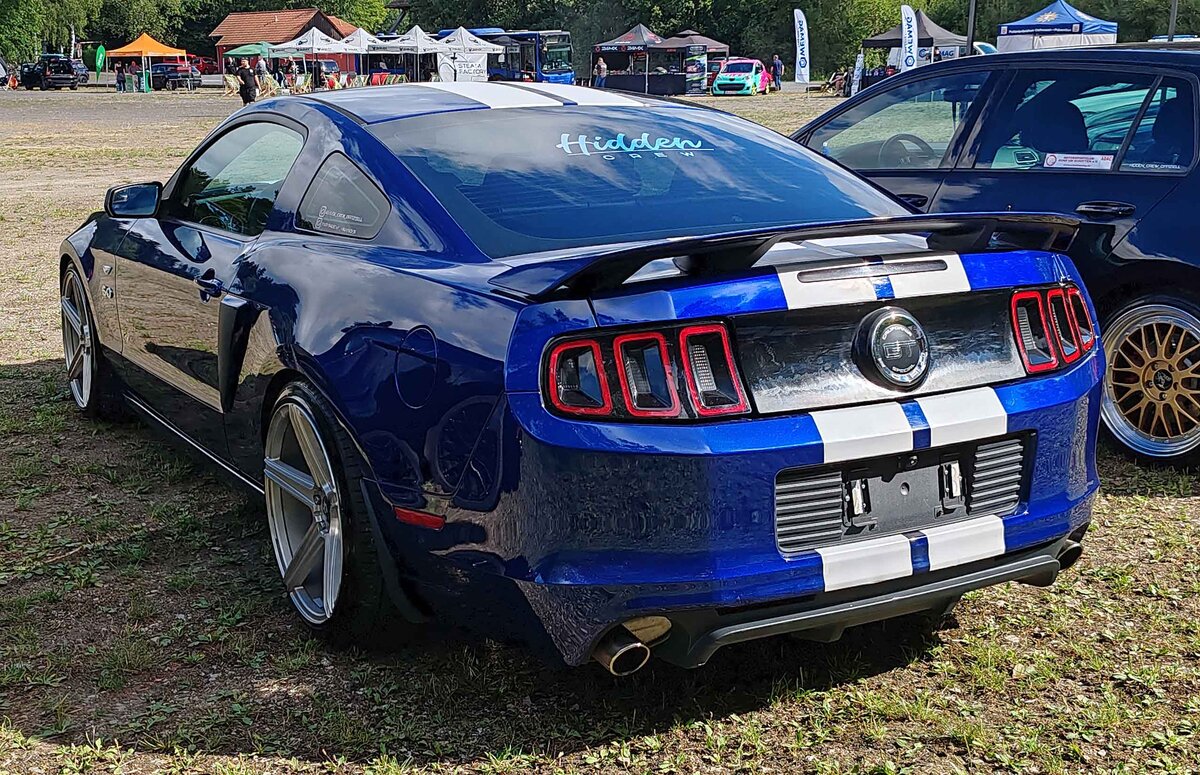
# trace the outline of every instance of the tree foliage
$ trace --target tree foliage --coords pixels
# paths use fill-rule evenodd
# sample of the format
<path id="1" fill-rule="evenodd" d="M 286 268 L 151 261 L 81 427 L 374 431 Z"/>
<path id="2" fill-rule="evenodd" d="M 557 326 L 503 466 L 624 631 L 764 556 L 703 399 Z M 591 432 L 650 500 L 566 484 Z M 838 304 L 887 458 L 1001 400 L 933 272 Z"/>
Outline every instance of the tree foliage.
<path id="1" fill-rule="evenodd" d="M 616 36 L 640 21 L 665 37 L 688 27 L 729 43 L 735 53 L 766 58 L 777 52 L 787 62 L 793 58 L 792 8 L 804 9 L 809 21 L 815 74 L 851 65 L 862 39 L 899 24 L 899 0 L 414 0 L 411 21 L 433 30 L 461 25 L 535 29 L 564 28 L 573 33 L 577 68 L 589 68 L 591 44 Z M 166 43 L 209 54 L 214 43 L 208 35 L 228 12 L 319 6 L 325 11 L 371 30 L 380 30 L 392 16 L 384 0 L 0 0 L 0 54 L 12 61 L 28 59 L 44 48 L 55 50 L 67 44 L 72 24 L 79 37 L 99 40 L 109 46 L 121 45 L 146 31 Z M 1142 40 L 1166 32 L 1169 0 L 1077 0 L 1081 10 L 1120 23 L 1120 40 Z M 1035 12 L 1050 0 L 980 0 L 975 34 L 979 40 L 995 40 L 997 25 Z M 924 9 L 935 21 L 953 31 L 965 33 L 968 0 L 911 0 L 910 5 Z M 1179 33 L 1200 33 L 1200 0 L 1180 0 Z"/>

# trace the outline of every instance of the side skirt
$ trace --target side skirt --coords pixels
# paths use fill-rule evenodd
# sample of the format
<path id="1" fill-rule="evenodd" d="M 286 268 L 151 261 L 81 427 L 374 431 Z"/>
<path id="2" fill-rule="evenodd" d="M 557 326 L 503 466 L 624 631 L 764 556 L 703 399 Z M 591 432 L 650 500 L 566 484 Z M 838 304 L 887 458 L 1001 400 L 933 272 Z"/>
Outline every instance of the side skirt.
<path id="1" fill-rule="evenodd" d="M 129 406 L 133 409 L 153 426 L 163 429 L 214 464 L 240 484 L 259 496 L 264 496 L 264 489 L 261 483 L 255 482 L 238 471 L 225 461 L 217 457 L 197 443 L 152 409 L 138 398 L 127 393 L 125 399 Z"/>

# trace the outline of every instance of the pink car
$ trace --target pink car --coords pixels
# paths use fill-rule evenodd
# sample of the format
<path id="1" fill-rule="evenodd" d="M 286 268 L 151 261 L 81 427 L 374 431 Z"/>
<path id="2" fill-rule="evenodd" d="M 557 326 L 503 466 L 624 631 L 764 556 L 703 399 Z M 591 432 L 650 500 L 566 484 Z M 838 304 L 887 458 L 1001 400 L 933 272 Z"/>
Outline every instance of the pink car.
<path id="1" fill-rule="evenodd" d="M 713 96 L 736 94 L 747 95 L 766 94 L 770 91 L 771 77 L 766 66 L 759 59 L 739 58 L 731 58 L 726 60 L 711 84 L 711 92 Z"/>

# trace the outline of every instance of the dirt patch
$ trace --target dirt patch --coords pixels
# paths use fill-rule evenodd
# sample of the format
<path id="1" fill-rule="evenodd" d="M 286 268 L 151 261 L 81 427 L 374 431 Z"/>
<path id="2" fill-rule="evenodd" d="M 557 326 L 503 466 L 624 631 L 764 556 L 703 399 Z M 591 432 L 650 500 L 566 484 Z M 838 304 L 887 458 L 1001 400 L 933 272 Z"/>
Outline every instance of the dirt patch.
<path id="1" fill-rule="evenodd" d="M 0 464 L 0 772 L 493 772 L 622 771 L 1011 772 L 1190 771 L 1200 759 L 1200 566 L 1194 550 L 1200 542 L 1199 480 L 1191 474 L 1139 469 L 1107 453 L 1102 461 L 1106 486 L 1083 560 L 1048 590 L 1010 585 L 969 595 L 945 630 L 929 636 L 907 621 L 856 629 L 836 644 L 817 645 L 784 638 L 724 649 L 706 668 L 689 672 L 656 663 L 630 679 L 614 680 L 595 668 L 549 671 L 520 649 L 434 634 L 383 653 L 333 652 L 305 637 L 280 592 L 260 508 L 140 426 L 90 423 L 75 415 L 62 376 L 56 278 L 58 242 L 100 204 L 108 184 L 166 177 L 201 137 L 237 105 L 212 95 L 133 95 L 0 92 Z M 834 101 L 789 94 L 706 101 L 788 132 Z"/>

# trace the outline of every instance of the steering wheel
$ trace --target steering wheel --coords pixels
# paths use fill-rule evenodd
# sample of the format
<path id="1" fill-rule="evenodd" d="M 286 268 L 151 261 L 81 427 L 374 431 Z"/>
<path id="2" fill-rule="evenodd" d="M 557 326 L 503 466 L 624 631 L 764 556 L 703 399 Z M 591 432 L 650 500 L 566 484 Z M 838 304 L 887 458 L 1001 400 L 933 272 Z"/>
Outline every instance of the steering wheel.
<path id="1" fill-rule="evenodd" d="M 892 136 L 880 145 L 878 159 L 881 167 L 888 167 L 889 157 L 894 153 L 895 166 L 902 167 L 920 166 L 913 163 L 914 156 L 921 155 L 926 160 L 931 160 L 937 158 L 937 154 L 931 146 L 921 138 L 915 135 L 907 133 L 901 133 Z M 908 143 L 916 147 L 916 151 L 912 152 L 903 144 Z"/>

